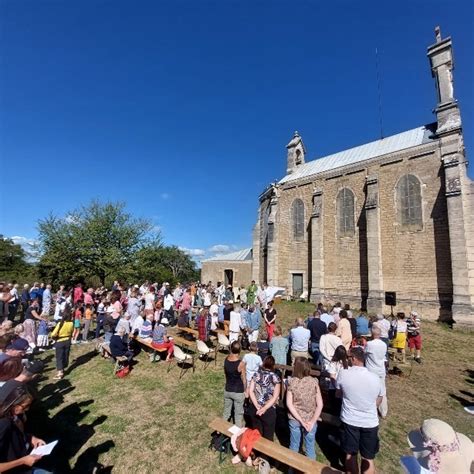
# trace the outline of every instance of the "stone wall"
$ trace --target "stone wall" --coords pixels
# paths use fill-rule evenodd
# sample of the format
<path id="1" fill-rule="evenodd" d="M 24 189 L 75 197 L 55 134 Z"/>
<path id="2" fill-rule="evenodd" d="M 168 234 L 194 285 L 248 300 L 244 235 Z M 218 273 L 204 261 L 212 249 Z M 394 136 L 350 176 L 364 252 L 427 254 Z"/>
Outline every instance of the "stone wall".
<path id="1" fill-rule="evenodd" d="M 246 261 L 207 261 L 202 262 L 201 277 L 201 282 L 204 283 L 211 281 L 215 284 L 219 281 L 224 283 L 225 279 L 224 271 L 228 269 L 234 271 L 233 286 L 236 287 L 242 285 L 249 286 L 252 280 L 252 263 L 251 259 Z"/>

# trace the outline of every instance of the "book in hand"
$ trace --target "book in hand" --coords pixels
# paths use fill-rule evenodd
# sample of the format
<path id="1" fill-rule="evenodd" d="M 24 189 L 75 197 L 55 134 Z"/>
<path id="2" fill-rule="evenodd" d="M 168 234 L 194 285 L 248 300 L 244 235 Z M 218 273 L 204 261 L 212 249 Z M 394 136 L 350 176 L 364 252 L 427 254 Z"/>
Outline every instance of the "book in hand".
<path id="1" fill-rule="evenodd" d="M 32 455 L 43 456 L 48 455 L 51 453 L 58 442 L 58 440 L 57 440 L 50 443 L 34 448 L 30 454 Z"/>

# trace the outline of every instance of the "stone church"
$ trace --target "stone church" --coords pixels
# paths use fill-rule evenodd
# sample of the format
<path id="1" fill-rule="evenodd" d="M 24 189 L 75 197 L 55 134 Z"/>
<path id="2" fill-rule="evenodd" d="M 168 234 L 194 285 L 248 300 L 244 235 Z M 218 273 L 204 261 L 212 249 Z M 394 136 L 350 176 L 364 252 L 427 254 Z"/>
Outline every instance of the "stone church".
<path id="1" fill-rule="evenodd" d="M 306 291 L 311 301 L 339 301 L 376 312 L 390 313 L 391 308 L 385 305 L 385 292 L 396 292 L 396 311 L 415 309 L 430 319 L 454 319 L 457 323 L 470 324 L 474 321 L 474 184 L 467 175 L 467 164 L 459 105 L 455 98 L 453 86 L 453 58 L 451 37 L 442 39 L 437 27 L 435 44 L 429 47 L 427 53 L 437 93 L 436 122 L 311 161 L 307 161 L 305 145 L 297 131 L 287 146 L 287 174 L 280 181 L 273 183 L 259 196 L 258 218 L 253 235 L 253 280 L 283 287 L 297 296 Z"/>

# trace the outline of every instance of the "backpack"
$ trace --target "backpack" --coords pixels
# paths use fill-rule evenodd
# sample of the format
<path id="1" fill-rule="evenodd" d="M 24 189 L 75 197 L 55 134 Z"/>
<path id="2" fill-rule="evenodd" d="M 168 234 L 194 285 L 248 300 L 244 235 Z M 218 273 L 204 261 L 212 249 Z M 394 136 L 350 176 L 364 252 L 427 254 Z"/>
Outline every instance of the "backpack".
<path id="1" fill-rule="evenodd" d="M 230 439 L 226 436 L 216 431 L 214 431 L 211 435 L 211 441 L 208 449 L 212 449 L 218 452 L 223 453 L 229 452 L 230 448 Z"/>

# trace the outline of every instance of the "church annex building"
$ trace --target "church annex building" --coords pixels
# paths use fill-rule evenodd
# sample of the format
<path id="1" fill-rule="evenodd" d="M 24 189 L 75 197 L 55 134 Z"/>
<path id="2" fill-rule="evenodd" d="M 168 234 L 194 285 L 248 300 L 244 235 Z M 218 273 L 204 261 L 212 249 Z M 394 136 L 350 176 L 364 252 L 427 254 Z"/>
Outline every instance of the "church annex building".
<path id="1" fill-rule="evenodd" d="M 287 146 L 287 174 L 279 182 L 271 184 L 259 197 L 258 219 L 254 229 L 252 278 L 258 282 L 287 288 L 288 292 L 298 295 L 306 290 L 312 301 L 340 301 L 375 312 L 391 312 L 384 304 L 385 291 L 395 291 L 397 298 L 396 311 L 416 309 L 425 317 L 447 319 L 453 317 L 457 323 L 472 323 L 474 316 L 474 183 L 468 177 L 459 105 L 454 96 L 452 73 L 454 67 L 451 38 L 442 39 L 438 28 L 435 43 L 428 48 L 428 56 L 437 91 L 436 122 L 308 162 L 302 138 L 297 132 Z"/>

